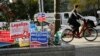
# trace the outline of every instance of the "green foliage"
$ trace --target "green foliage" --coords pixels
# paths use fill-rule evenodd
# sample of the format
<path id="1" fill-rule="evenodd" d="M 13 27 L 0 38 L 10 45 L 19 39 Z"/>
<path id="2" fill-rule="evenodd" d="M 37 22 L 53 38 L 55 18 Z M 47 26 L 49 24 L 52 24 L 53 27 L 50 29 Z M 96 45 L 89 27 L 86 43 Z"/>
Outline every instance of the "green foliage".
<path id="1" fill-rule="evenodd" d="M 13 10 L 11 11 L 15 14 L 15 18 L 20 19 L 26 19 L 27 17 L 27 11 L 26 7 L 22 2 L 18 1 L 18 2 L 10 4 L 9 3 L 9 7 Z"/>
<path id="2" fill-rule="evenodd" d="M 7 19 L 7 15 L 2 12 L 4 11 L 0 11 L 0 21 L 6 21 Z"/>
<path id="3" fill-rule="evenodd" d="M 94 8 L 96 8 L 98 0 L 69 0 L 69 3 L 72 7 L 72 5 L 79 4 L 82 12 L 83 11 L 96 7 Z"/>
<path id="4" fill-rule="evenodd" d="M 38 0 L 23 0 L 23 3 L 28 6 L 32 5 L 37 4 Z"/>
<path id="5" fill-rule="evenodd" d="M 98 0 L 85 0 L 86 2 L 86 7 L 87 9 L 91 9 L 96 8 L 96 7 L 98 4 Z"/>
<path id="6" fill-rule="evenodd" d="M 8 5 L 11 9 L 15 16 L 14 18 L 15 18 L 13 21 L 17 19 L 33 19 L 34 14 L 38 12 L 39 12 L 39 7 L 38 9 L 39 4 L 38 6 L 38 0 L 21 0 L 23 1 L 19 0 L 17 2 L 9 4 Z M 53 7 L 54 9 L 53 5 L 54 7 L 53 2 L 53 0 L 44 0 L 44 6 L 45 12 L 49 12 L 47 11 L 51 12 L 52 11 L 53 13 Z M 6 19 L 3 19 L 4 22 Z M 6 16 L 7 18 L 7 15 Z M 29 17 L 28 18 L 28 16 L 29 16 Z"/>
<path id="7" fill-rule="evenodd" d="M 85 0 L 88 5 L 95 5 L 98 1 L 99 0 Z"/>
<path id="8" fill-rule="evenodd" d="M 69 0 L 70 7 L 74 7 L 74 5 L 78 4 L 81 11 L 83 11 L 84 10 L 86 5 L 85 6 L 85 1 L 83 0 Z"/>
<path id="9" fill-rule="evenodd" d="M 38 11 L 38 0 L 24 0 L 24 4 L 25 4 L 27 9 L 27 13 L 28 13 L 31 19 L 33 19 L 33 15 Z"/>
<path id="10" fill-rule="evenodd" d="M 54 0 L 44 0 L 44 11 L 47 12 L 53 12 L 54 10 Z"/>
<path id="11" fill-rule="evenodd" d="M 99 0 L 69 0 L 70 7 L 74 5 L 75 4 L 79 4 L 80 5 L 81 13 L 85 15 L 89 15 L 98 17 L 97 13 L 97 9 L 99 9 L 99 2 L 100 4 Z"/>
<path id="12" fill-rule="evenodd" d="M 37 0 L 23 0 L 23 2 L 19 1 L 18 1 L 15 3 L 9 4 L 9 6 L 12 10 L 15 15 L 15 18 L 18 19 L 30 19 L 31 18 L 32 20 L 33 16 L 36 12 L 38 8 L 37 3 L 38 5 Z M 27 16 L 30 16 L 30 18 L 29 17 Z M 14 20 L 15 20 L 15 19 L 14 18 Z"/>

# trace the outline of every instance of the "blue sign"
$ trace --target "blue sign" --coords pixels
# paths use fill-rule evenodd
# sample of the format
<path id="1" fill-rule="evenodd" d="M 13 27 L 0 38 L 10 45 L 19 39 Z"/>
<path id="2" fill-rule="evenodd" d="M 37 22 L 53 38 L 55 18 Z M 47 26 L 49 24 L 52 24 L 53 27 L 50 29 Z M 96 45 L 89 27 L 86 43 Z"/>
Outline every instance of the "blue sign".
<path id="1" fill-rule="evenodd" d="M 42 31 L 40 32 L 32 32 L 31 35 L 31 42 L 35 42 L 33 41 L 37 42 L 42 43 L 40 44 L 47 43 L 48 43 L 48 32 L 46 31 Z"/>
<path id="2" fill-rule="evenodd" d="M 30 32 L 36 31 L 37 30 L 37 26 L 33 23 L 31 23 L 30 26 Z"/>
<path id="3" fill-rule="evenodd" d="M 46 17 L 46 14 L 44 13 L 40 13 L 39 12 L 38 17 Z"/>
<path id="4" fill-rule="evenodd" d="M 45 14 L 42 13 L 41 16 L 44 17 L 45 17 Z"/>

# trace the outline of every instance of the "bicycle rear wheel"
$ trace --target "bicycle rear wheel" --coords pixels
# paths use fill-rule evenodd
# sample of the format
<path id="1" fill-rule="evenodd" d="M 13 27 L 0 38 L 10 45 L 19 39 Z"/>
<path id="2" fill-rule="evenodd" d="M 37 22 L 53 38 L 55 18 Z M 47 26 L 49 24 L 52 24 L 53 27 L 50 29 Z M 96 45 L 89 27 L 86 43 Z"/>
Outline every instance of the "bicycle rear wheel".
<path id="1" fill-rule="evenodd" d="M 66 42 L 67 43 L 71 42 L 74 38 L 73 35 L 72 30 L 68 29 L 65 29 L 67 30 L 63 30 L 65 31 L 63 32 L 61 37 L 62 41 Z"/>
<path id="2" fill-rule="evenodd" d="M 93 41 L 97 38 L 98 34 L 99 33 L 95 30 L 97 29 L 91 28 L 89 28 L 85 30 L 84 34 L 84 38 L 88 41 Z"/>

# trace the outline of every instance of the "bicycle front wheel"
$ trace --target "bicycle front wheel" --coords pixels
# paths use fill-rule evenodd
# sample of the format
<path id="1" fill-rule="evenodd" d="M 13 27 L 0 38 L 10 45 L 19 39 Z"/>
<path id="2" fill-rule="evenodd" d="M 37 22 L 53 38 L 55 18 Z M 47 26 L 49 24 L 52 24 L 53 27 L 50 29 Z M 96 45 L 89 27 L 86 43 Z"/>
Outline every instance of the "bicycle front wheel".
<path id="1" fill-rule="evenodd" d="M 97 29 L 91 28 L 89 28 L 85 30 L 84 34 L 84 38 L 88 41 L 93 41 L 97 38 L 98 34 L 99 33 L 95 30 Z"/>
<path id="2" fill-rule="evenodd" d="M 61 37 L 62 41 L 66 42 L 67 43 L 71 42 L 74 38 L 73 35 L 72 30 L 68 29 L 65 29 L 67 30 L 63 30 L 65 31 L 63 32 Z"/>

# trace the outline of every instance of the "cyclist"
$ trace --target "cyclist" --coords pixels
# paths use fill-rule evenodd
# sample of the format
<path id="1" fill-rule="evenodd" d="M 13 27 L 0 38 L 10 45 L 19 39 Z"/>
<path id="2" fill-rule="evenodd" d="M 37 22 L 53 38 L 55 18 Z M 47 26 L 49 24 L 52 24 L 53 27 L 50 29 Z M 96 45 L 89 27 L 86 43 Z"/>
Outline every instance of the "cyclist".
<path id="1" fill-rule="evenodd" d="M 79 34 L 79 30 L 80 24 L 78 21 L 79 19 L 84 18 L 78 13 L 79 5 L 75 5 L 73 10 L 72 11 L 68 21 L 69 24 L 72 25 L 73 33 L 74 33 L 78 32 L 76 33 Z M 79 37 L 80 36 L 78 36 L 78 37 Z"/>

